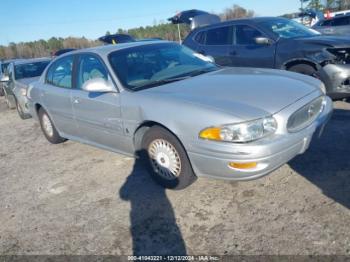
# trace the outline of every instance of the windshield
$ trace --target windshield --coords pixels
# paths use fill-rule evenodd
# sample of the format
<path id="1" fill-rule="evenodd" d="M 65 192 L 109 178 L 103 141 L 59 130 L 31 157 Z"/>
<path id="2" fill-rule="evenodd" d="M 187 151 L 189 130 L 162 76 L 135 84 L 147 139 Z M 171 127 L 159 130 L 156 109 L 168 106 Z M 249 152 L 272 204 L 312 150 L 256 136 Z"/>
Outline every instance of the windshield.
<path id="1" fill-rule="evenodd" d="M 266 30 L 271 32 L 272 31 L 274 35 L 278 38 L 284 38 L 288 39 L 291 38 L 308 37 L 312 37 L 320 34 L 320 33 L 301 24 L 292 20 L 282 19 L 270 19 L 272 20 L 265 21 L 260 23 L 260 26 L 264 28 Z"/>
<path id="2" fill-rule="evenodd" d="M 5 63 L 1 64 L 1 72 L 4 73 L 6 72 L 7 66 L 10 64 L 8 63 Z"/>
<path id="3" fill-rule="evenodd" d="M 21 64 L 15 66 L 15 78 L 18 79 L 29 78 L 36 77 L 40 76 L 50 61 L 42 61 L 40 62 L 35 62 L 31 63 Z"/>
<path id="4" fill-rule="evenodd" d="M 190 77 L 218 69 L 218 67 L 214 64 L 204 60 L 206 58 L 194 53 L 194 52 L 189 49 L 175 43 L 163 43 L 159 44 L 146 45 L 115 51 L 109 55 L 109 60 L 114 71 L 122 83 L 125 87 L 134 91 L 155 86 L 174 81 L 178 81 L 188 77 Z"/>

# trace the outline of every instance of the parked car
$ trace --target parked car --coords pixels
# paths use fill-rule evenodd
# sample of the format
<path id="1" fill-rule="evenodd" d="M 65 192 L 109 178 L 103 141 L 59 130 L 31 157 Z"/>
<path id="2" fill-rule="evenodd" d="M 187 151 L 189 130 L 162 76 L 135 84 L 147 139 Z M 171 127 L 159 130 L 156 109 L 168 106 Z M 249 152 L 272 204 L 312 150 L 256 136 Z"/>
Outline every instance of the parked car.
<path id="1" fill-rule="evenodd" d="M 9 60 L 4 60 L 0 61 L 0 80 L 1 80 L 4 76 L 5 78 L 7 73 L 7 68 L 9 64 L 13 61 L 16 61 L 13 59 Z M 0 81 L 0 92 L 0 96 L 4 96 L 5 92 L 4 94 L 4 82 L 2 82 Z"/>
<path id="2" fill-rule="evenodd" d="M 31 59 L 23 60 L 12 62 L 8 65 L 8 75 L 1 81 L 6 83 L 4 90 L 7 104 L 9 108 L 16 108 L 20 117 L 23 119 L 31 118 L 28 108 L 28 100 L 26 95 L 29 84 L 37 80 L 40 76 L 46 67 L 49 63 L 51 59 L 47 58 L 38 58 L 36 59 Z"/>
<path id="3" fill-rule="evenodd" d="M 106 35 L 99 38 L 98 40 L 104 43 L 105 44 L 119 44 L 124 43 L 133 42 L 137 41 L 131 36 L 126 34 L 114 34 L 110 35 Z"/>
<path id="4" fill-rule="evenodd" d="M 65 53 L 70 52 L 75 50 L 77 49 L 71 48 L 64 48 L 66 49 L 61 49 L 54 52 L 52 55 L 53 58 L 61 55 Z"/>
<path id="5" fill-rule="evenodd" d="M 132 156 L 136 155 L 144 159 L 154 179 L 165 187 L 179 189 L 190 185 L 197 176 L 202 176 L 234 180 L 245 180 L 258 178 L 269 173 L 307 149 L 314 133 L 325 124 L 332 111 L 332 102 L 323 92 L 323 85 L 320 81 L 310 77 L 285 71 L 266 69 L 232 68 L 221 68 L 214 64 L 201 59 L 201 55 L 196 54 L 188 48 L 171 42 L 156 41 L 154 42 L 138 42 L 116 45 L 110 45 L 67 53 L 56 59 L 47 67 L 39 81 L 33 83 L 28 93 L 31 116 L 39 120 L 44 136 L 53 144 L 60 143 L 70 139 L 112 151 Z"/>
<path id="6" fill-rule="evenodd" d="M 332 35 L 345 36 L 350 37 L 350 14 L 345 14 L 347 15 L 343 15 L 335 16 L 331 18 L 322 20 L 317 22 L 312 28 L 318 31 L 323 34 L 328 35 Z"/>
<path id="7" fill-rule="evenodd" d="M 213 57 L 217 63 L 223 66 L 268 68 L 283 69 L 308 75 L 319 79 L 325 84 L 328 95 L 334 99 L 343 99 L 350 96 L 350 56 L 350 38 L 331 36 L 325 36 L 294 21 L 282 18 L 276 18 L 258 17 L 260 18 L 241 19 L 218 23 L 195 29 L 184 40 L 183 44 L 197 52 Z"/>

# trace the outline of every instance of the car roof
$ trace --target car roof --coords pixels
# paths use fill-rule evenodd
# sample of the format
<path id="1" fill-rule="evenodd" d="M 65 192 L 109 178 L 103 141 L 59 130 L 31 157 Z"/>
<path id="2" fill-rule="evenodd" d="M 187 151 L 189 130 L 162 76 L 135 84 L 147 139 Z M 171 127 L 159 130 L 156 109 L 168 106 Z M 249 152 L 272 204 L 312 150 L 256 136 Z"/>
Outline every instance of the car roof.
<path id="1" fill-rule="evenodd" d="M 289 19 L 282 17 L 254 17 L 248 18 L 244 17 L 246 18 L 239 18 L 225 21 L 213 24 L 207 25 L 208 26 L 199 27 L 192 31 L 193 32 L 198 31 L 209 28 L 219 26 L 229 25 L 237 23 L 241 23 L 252 24 L 259 22 L 269 21 L 274 20 L 289 20 Z"/>
<path id="2" fill-rule="evenodd" d="M 69 52 L 62 55 L 60 57 L 76 54 L 89 52 L 96 53 L 100 55 L 105 55 L 105 56 L 114 51 L 121 50 L 134 47 L 149 45 L 163 43 L 174 43 L 174 42 L 162 40 L 156 40 L 154 41 L 147 41 L 133 42 L 117 44 L 114 45 L 112 44 L 89 48 L 81 49 Z"/>
<path id="3" fill-rule="evenodd" d="M 34 58 L 28 59 L 18 60 L 11 62 L 15 65 L 18 65 L 32 63 L 45 61 L 49 61 L 52 59 L 48 57 L 44 57 L 42 58 Z"/>
<path id="4" fill-rule="evenodd" d="M 339 19 L 345 17 L 349 17 L 350 15 L 350 13 L 345 13 L 347 14 L 336 15 L 326 20 L 330 20 Z"/>
<path id="5" fill-rule="evenodd" d="M 17 58 L 19 59 L 10 59 L 2 60 L 1 63 L 2 64 L 10 63 L 13 62 L 25 60 L 26 59 Z"/>

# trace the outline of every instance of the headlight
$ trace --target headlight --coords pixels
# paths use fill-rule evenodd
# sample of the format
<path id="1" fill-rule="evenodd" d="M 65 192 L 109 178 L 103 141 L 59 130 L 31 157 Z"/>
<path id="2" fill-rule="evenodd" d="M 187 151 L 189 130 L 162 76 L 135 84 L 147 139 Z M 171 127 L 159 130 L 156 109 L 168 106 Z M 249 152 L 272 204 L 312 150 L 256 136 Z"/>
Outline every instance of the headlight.
<path id="1" fill-rule="evenodd" d="M 20 92 L 22 96 L 26 96 L 27 94 L 27 89 L 22 88 L 20 91 Z"/>
<path id="2" fill-rule="evenodd" d="M 275 119 L 271 116 L 260 119 L 252 121 L 235 124 L 229 125 L 225 125 L 218 127 L 212 127 L 202 130 L 199 135 L 200 138 L 204 139 L 220 141 L 233 142 L 239 143 L 250 142 L 262 138 L 275 132 L 277 128 L 277 123 Z"/>

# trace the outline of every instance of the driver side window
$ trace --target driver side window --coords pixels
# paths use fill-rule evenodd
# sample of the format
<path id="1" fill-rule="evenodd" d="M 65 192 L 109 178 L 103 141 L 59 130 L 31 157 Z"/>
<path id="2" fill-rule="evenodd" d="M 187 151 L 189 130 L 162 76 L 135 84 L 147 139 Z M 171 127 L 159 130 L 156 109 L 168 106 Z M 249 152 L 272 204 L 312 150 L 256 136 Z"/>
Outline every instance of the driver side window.
<path id="1" fill-rule="evenodd" d="M 262 33 L 256 29 L 250 26 L 244 25 L 237 25 L 235 30 L 236 44 L 239 45 L 257 45 L 255 41 L 255 38 L 259 37 L 263 37 Z"/>
<path id="2" fill-rule="evenodd" d="M 50 84 L 54 86 L 65 88 L 72 88 L 72 76 L 73 60 L 73 56 L 67 56 L 56 61 L 49 69 L 46 78 L 46 83 Z"/>
<path id="3" fill-rule="evenodd" d="M 81 55 L 79 60 L 77 82 L 77 87 L 78 89 L 82 89 L 83 84 L 87 81 L 92 79 L 101 78 L 107 81 L 109 80 L 108 73 L 105 67 L 100 60 L 96 57 L 92 55 L 84 54 L 86 55 Z"/>

